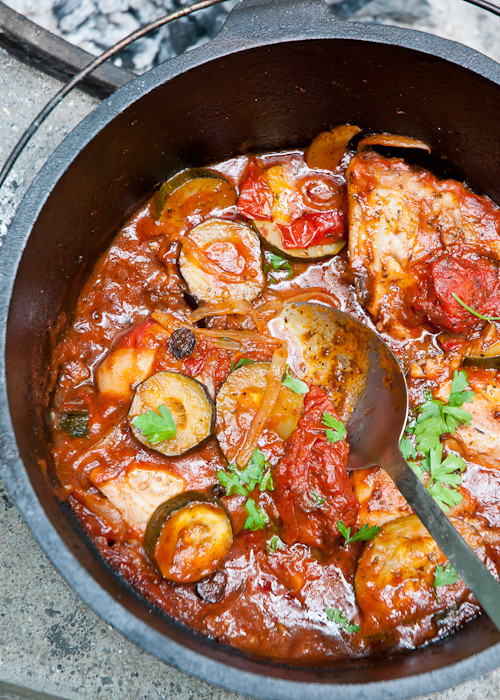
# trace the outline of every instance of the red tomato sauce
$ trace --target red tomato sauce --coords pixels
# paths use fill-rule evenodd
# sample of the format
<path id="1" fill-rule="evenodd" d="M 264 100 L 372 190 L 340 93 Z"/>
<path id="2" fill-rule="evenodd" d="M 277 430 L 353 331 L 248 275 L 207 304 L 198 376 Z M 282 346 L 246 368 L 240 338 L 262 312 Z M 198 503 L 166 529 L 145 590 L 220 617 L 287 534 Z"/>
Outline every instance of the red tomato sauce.
<path id="1" fill-rule="evenodd" d="M 375 323 L 359 302 L 346 249 L 336 255 L 313 261 L 283 258 L 287 265 L 276 265 L 263 242 L 262 254 L 267 276 L 259 298 L 248 302 L 247 313 L 221 313 L 189 325 L 190 314 L 207 300 L 195 302 L 177 264 L 183 234 L 174 233 L 157 218 L 154 197 L 123 227 L 97 265 L 79 297 L 73 317 L 57 344 L 52 361 L 57 382 L 52 408 L 52 451 L 58 479 L 76 514 L 108 563 L 150 602 L 175 619 L 202 634 L 256 656 L 305 665 L 324 665 L 340 658 L 365 656 L 413 648 L 443 636 L 480 611 L 471 594 L 461 589 L 447 610 L 415 605 L 416 612 L 409 625 L 388 624 L 375 632 L 356 598 L 355 575 L 366 544 L 362 541 L 347 542 L 338 529 L 338 520 L 354 534 L 364 525 L 378 525 L 412 513 L 387 476 L 377 468 L 349 474 L 347 467 L 348 446 L 344 438 L 330 442 L 323 419 L 325 412 L 337 419 L 337 408 L 320 388 L 310 386 L 297 427 L 288 438 L 267 442 L 266 453 L 274 488 L 252 492 L 256 507 L 266 512 L 267 524 L 254 531 L 246 529 L 245 495 L 223 493 L 218 474 L 229 467 L 214 434 L 194 449 L 177 457 L 167 457 L 133 437 L 127 417 L 134 390 L 143 377 L 170 370 L 201 381 L 213 401 L 241 358 L 270 363 L 275 348 L 259 328 L 288 297 L 318 289 L 338 306 L 372 327 Z M 187 490 L 215 493 L 231 517 L 234 539 L 229 555 L 210 579 L 196 583 L 176 583 L 162 578 L 144 552 L 143 541 L 146 522 L 131 524 L 122 501 L 119 509 L 102 486 L 148 468 L 166 475 Z M 412 406 L 422 403 L 427 392 L 438 392 L 449 379 L 463 341 L 438 344 L 442 329 L 465 332 L 476 325 L 447 294 L 447 273 L 460 277 L 465 302 L 472 277 L 481 293 L 479 308 L 487 313 L 498 312 L 497 301 L 486 290 L 499 291 L 498 266 L 485 256 L 440 254 L 421 273 L 425 292 L 413 305 L 418 316 L 404 341 L 383 328 L 382 334 L 406 368 Z M 277 164 L 292 173 L 292 185 L 311 174 L 301 152 L 238 158 L 214 166 L 213 173 L 221 175 L 236 189 L 239 203 L 215 214 L 224 221 L 271 220 L 277 196 L 262 175 Z M 283 249 L 306 248 L 346 237 L 346 157 L 336 173 L 316 173 L 320 211 L 312 211 L 310 201 L 294 208 L 291 222 L 281 225 Z M 462 487 L 465 497 L 456 510 L 483 527 L 490 569 L 499 561 L 500 478 L 472 452 L 464 451 L 467 467 Z M 171 351 L 168 318 L 195 329 L 196 346 L 188 356 L 176 360 Z M 61 417 L 72 411 L 88 411 L 88 436 L 76 437 L 61 429 Z M 474 369 L 472 387 L 494 387 L 499 374 L 494 370 Z M 116 375 L 128 361 L 124 393 L 103 391 L 104 386 L 118 387 Z M 236 348 L 231 332 L 241 329 L 249 334 Z M 340 624 L 327 611 L 340 611 L 346 623 Z M 322 190 L 325 177 L 336 192 Z M 211 218 L 199 209 L 197 221 Z"/>

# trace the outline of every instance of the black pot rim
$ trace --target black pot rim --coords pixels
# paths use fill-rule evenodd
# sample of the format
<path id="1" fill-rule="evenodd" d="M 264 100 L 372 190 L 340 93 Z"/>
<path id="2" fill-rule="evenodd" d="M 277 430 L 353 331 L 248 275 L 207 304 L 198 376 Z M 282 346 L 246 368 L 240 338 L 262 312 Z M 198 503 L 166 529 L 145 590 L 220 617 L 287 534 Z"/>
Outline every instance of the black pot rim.
<path id="1" fill-rule="evenodd" d="M 297 29 L 292 25 L 279 36 L 257 17 L 246 37 L 237 36 L 230 21 L 211 43 L 172 60 L 131 81 L 102 103 L 75 128 L 50 157 L 23 199 L 0 250 L 0 342 L 2 366 L 0 377 L 0 452 L 2 459 L 1 474 L 13 499 L 40 545 L 54 565 L 77 594 L 104 620 L 140 646 L 162 660 L 194 676 L 229 689 L 264 698 L 300 700 L 305 696 L 317 700 L 340 698 L 347 700 L 403 698 L 443 690 L 500 666 L 500 644 L 496 644 L 468 658 L 432 671 L 391 680 L 356 684 L 313 683 L 278 679 L 245 671 L 205 657 L 167 638 L 134 616 L 102 588 L 65 545 L 40 504 L 18 451 L 9 411 L 5 367 L 5 343 L 10 300 L 18 266 L 33 225 L 59 179 L 86 145 L 118 115 L 143 96 L 174 77 L 213 60 L 249 49 L 296 41 L 338 39 L 390 44 L 440 58 L 465 68 L 500 86 L 500 65 L 468 47 L 425 33 L 393 27 L 349 23 L 322 16 Z"/>

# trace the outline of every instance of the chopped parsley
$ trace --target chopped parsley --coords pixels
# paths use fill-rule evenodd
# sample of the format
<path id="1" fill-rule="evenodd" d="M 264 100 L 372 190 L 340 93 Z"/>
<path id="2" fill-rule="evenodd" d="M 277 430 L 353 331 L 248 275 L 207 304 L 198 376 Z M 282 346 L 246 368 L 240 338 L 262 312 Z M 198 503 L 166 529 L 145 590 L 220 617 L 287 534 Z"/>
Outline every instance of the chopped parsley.
<path id="1" fill-rule="evenodd" d="M 452 292 L 453 298 L 464 308 L 472 314 L 477 317 L 490 323 L 494 321 L 500 321 L 500 317 L 496 317 L 483 315 L 476 311 L 465 303 L 459 296 Z"/>
<path id="2" fill-rule="evenodd" d="M 367 524 L 363 524 L 361 528 L 353 535 L 351 537 L 351 528 L 345 526 L 341 520 L 337 521 L 337 526 L 340 533 L 345 539 L 347 544 L 358 541 L 367 541 L 373 539 L 380 529 L 378 526 L 368 526 Z"/>
<path id="3" fill-rule="evenodd" d="M 426 474 L 429 478 L 426 487 L 444 512 L 461 502 L 463 496 L 457 489 L 462 482 L 462 474 L 466 467 L 465 461 L 457 455 L 449 454 L 443 460 L 443 445 L 440 438 L 447 433 L 453 434 L 460 425 L 469 424 L 472 419 L 471 415 L 461 407 L 463 403 L 470 402 L 474 395 L 468 383 L 467 374 L 463 371 L 459 372 L 455 371 L 451 387 L 451 392 L 447 403 L 428 396 L 422 405 L 418 406 L 416 422 L 408 425 L 400 444 L 401 452 L 422 483 Z M 413 434 L 415 443 L 408 437 Z M 417 462 L 418 454 L 422 457 Z"/>
<path id="4" fill-rule="evenodd" d="M 459 577 L 456 571 L 452 565 L 450 563 L 444 567 L 442 565 L 438 565 L 435 570 L 434 583 L 433 581 L 434 593 L 438 602 L 439 600 L 436 589 L 440 586 L 452 585 L 458 581 Z"/>
<path id="5" fill-rule="evenodd" d="M 293 277 L 293 270 L 289 262 L 284 258 L 276 254 L 271 252 L 267 252 L 266 255 L 267 259 L 270 263 L 274 271 L 286 271 L 289 278 Z"/>
<path id="6" fill-rule="evenodd" d="M 325 498 L 319 496 L 315 491 L 311 491 L 311 498 L 316 508 L 317 507 L 318 508 L 326 502 Z"/>
<path id="7" fill-rule="evenodd" d="M 230 371 L 232 372 L 240 367 L 252 364 L 256 361 L 253 360 L 245 357 L 241 357 L 235 365 L 233 359 L 231 362 Z"/>
<path id="8" fill-rule="evenodd" d="M 327 427 L 326 432 L 326 436 L 330 443 L 334 443 L 341 440 L 345 438 L 347 434 L 345 427 L 341 421 L 335 418 L 330 414 L 328 412 L 324 412 L 322 416 L 322 423 Z"/>
<path id="9" fill-rule="evenodd" d="M 255 531 L 263 528 L 269 523 L 269 517 L 265 510 L 261 507 L 257 507 L 254 499 L 249 498 L 245 504 L 248 516 L 244 524 L 244 529 Z"/>
<path id="10" fill-rule="evenodd" d="M 334 608 L 330 608 L 325 611 L 327 617 L 329 621 L 333 621 L 340 625 L 341 627 L 349 633 L 353 633 L 361 630 L 361 627 L 357 625 L 350 622 L 346 616 L 340 609 Z"/>
<path id="11" fill-rule="evenodd" d="M 228 496 L 234 493 L 247 497 L 245 505 L 248 515 L 243 529 L 257 530 L 263 528 L 269 521 L 267 514 L 263 508 L 257 508 L 255 500 L 249 497 L 257 486 L 261 492 L 274 490 L 271 469 L 271 465 L 257 447 L 248 464 L 242 471 L 234 464 L 229 464 L 225 471 L 220 470 L 217 475 L 220 483 L 224 488 Z"/>
<path id="12" fill-rule="evenodd" d="M 150 410 L 133 418 L 132 423 L 147 439 L 152 444 L 156 444 L 175 437 L 176 433 L 176 426 L 169 408 L 165 404 L 161 404 L 158 409 L 159 413 L 153 410 Z"/>
<path id="13" fill-rule="evenodd" d="M 266 546 L 266 550 L 268 553 L 272 553 L 282 549 L 287 545 L 283 542 L 278 535 L 274 535 L 267 541 Z"/>
<path id="14" fill-rule="evenodd" d="M 287 371 L 283 380 L 282 381 L 282 385 L 286 387 L 292 391 L 297 394 L 307 394 L 309 391 L 309 386 L 304 382 L 294 377 Z"/>
<path id="15" fill-rule="evenodd" d="M 264 456 L 257 447 L 248 464 L 243 470 L 239 470 L 235 464 L 229 464 L 226 471 L 219 471 L 218 474 L 219 481 L 226 491 L 227 496 L 235 493 L 246 496 L 249 496 L 258 485 L 260 491 L 273 490 L 273 486 L 270 463 L 266 461 Z"/>

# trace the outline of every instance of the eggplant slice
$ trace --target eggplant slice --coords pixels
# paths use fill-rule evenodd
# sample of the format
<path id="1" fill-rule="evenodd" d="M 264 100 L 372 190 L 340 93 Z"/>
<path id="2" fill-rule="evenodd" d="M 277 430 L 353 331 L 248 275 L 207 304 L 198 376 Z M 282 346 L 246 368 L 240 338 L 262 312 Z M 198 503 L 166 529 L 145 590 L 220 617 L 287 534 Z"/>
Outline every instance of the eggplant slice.
<path id="1" fill-rule="evenodd" d="M 265 282 L 262 266 L 262 258 L 259 237 L 251 227 L 243 223 L 215 218 L 204 222 L 194 227 L 182 241 L 182 248 L 179 258 L 179 266 L 181 273 L 189 288 L 190 293 L 197 299 L 212 303 L 233 300 L 253 301 L 261 292 Z"/>
<path id="2" fill-rule="evenodd" d="M 198 445 L 213 434 L 215 419 L 214 405 L 205 386 L 196 380 L 180 373 L 164 371 L 156 373 L 137 387 L 128 416 L 129 424 L 134 435 L 142 444 L 167 456 L 179 456 Z M 161 406 L 167 406 L 175 424 L 175 436 L 161 441 L 148 440 L 147 435 L 134 424 L 134 419 L 150 410 L 158 413 Z"/>
<path id="3" fill-rule="evenodd" d="M 189 491 L 172 498 L 159 506 L 149 520 L 144 539 L 144 548 L 149 559 L 165 579 L 182 583 L 195 582 L 213 573 L 229 553 L 233 543 L 233 531 L 231 521 L 228 514 L 219 502 L 202 492 Z"/>

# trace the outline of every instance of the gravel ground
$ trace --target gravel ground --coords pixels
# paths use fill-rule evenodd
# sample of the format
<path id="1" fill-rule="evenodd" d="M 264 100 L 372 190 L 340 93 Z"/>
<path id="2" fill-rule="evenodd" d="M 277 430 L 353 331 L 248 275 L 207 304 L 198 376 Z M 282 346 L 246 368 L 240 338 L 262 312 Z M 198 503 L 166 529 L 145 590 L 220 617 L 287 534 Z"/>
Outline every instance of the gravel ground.
<path id="1" fill-rule="evenodd" d="M 54 33 L 96 55 L 141 26 L 175 9 L 191 4 L 194 0 L 4 0 L 7 5 Z M 458 0 L 326 0 L 340 17 L 349 19 L 410 27 L 437 34 L 465 43 L 500 61 L 500 19 Z M 120 54 L 116 64 L 140 73 L 153 66 L 206 41 L 216 34 L 236 0 L 229 0 L 220 5 L 195 13 L 140 40 Z"/>

